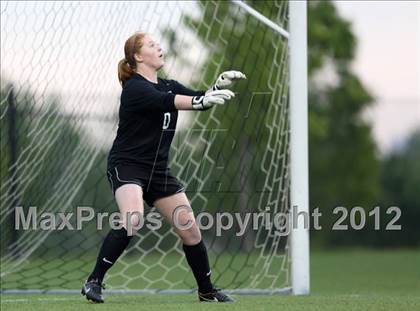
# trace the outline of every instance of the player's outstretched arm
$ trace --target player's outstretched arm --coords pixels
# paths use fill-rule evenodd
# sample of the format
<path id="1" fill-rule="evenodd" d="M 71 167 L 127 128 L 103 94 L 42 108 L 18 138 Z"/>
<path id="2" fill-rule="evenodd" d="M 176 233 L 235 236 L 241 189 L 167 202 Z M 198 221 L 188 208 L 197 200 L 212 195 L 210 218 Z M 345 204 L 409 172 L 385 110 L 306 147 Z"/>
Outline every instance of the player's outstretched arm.
<path id="1" fill-rule="evenodd" d="M 233 92 L 229 90 L 217 90 L 213 91 L 207 91 L 205 95 L 201 96 L 194 96 L 176 95 L 174 100 L 176 109 L 181 110 L 206 110 L 210 108 L 215 105 L 221 105 L 235 96 Z"/>

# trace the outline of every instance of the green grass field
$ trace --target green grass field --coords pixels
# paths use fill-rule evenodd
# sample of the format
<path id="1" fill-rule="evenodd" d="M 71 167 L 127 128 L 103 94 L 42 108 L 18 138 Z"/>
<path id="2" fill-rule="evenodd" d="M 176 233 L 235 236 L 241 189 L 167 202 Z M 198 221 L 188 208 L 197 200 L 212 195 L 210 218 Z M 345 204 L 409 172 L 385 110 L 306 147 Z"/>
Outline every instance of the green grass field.
<path id="1" fill-rule="evenodd" d="M 365 250 L 348 250 L 333 252 L 315 252 L 311 254 L 311 295 L 303 297 L 285 296 L 234 296 L 238 301 L 233 304 L 199 304 L 195 295 L 107 295 L 105 304 L 97 305 L 88 302 L 79 295 L 1 295 L 1 310 L 76 310 L 80 311 L 91 310 L 198 310 L 309 310 L 420 310 L 420 251 L 406 250 L 371 251 Z"/>

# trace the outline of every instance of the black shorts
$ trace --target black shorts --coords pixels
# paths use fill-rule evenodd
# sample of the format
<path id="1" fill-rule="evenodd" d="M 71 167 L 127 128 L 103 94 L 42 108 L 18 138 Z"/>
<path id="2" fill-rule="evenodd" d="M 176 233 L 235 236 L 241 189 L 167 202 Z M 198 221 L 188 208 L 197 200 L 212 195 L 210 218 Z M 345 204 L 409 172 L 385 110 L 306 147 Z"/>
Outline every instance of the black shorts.
<path id="1" fill-rule="evenodd" d="M 107 176 L 113 192 L 115 196 L 115 191 L 121 186 L 125 184 L 136 184 L 142 187 L 143 194 L 143 198 L 151 208 L 157 199 L 165 197 L 178 193 L 183 192 L 185 189 L 183 185 L 176 177 L 171 174 L 169 169 L 165 170 L 155 170 L 152 172 L 141 167 L 133 165 L 118 165 L 111 168 L 109 167 L 107 171 Z"/>

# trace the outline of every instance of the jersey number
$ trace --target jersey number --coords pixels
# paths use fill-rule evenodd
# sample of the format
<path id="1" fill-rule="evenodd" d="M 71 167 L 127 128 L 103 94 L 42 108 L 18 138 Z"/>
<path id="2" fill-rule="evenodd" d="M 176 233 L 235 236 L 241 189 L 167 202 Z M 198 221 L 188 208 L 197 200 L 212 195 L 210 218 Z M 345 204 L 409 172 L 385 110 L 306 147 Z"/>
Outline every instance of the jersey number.
<path id="1" fill-rule="evenodd" d="M 170 120 L 170 118 L 171 116 L 169 112 L 165 113 L 164 114 L 163 126 L 162 129 L 165 129 L 169 128 Z"/>

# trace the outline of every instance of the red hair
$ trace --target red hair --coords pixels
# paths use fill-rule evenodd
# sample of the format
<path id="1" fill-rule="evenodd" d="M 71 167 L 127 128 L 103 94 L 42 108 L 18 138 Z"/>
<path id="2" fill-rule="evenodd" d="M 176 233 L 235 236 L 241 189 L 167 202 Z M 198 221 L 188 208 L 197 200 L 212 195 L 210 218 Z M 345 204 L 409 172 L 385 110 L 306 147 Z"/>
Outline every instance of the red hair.
<path id="1" fill-rule="evenodd" d="M 133 54 L 139 53 L 142 46 L 145 35 L 145 32 L 137 32 L 129 37 L 126 41 L 124 47 L 125 58 L 119 61 L 118 66 L 118 78 L 121 85 L 127 80 L 131 78 L 135 72 L 137 65 L 136 61 Z"/>

